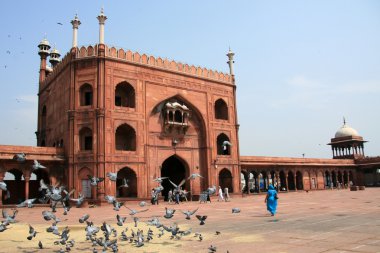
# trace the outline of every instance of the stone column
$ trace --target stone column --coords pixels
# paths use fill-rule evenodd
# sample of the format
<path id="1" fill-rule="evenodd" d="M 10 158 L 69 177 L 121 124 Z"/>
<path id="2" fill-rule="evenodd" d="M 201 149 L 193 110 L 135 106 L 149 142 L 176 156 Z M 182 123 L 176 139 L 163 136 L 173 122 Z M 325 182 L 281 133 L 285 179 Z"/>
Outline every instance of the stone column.
<path id="1" fill-rule="evenodd" d="M 295 191 L 297 191 L 297 185 L 296 176 L 296 172 L 294 175 L 294 181 Z"/>
<path id="2" fill-rule="evenodd" d="M 29 185 L 30 177 L 25 176 L 24 178 L 25 182 L 25 199 L 29 199 Z"/>
<path id="3" fill-rule="evenodd" d="M 288 174 L 289 173 L 285 174 L 285 181 L 286 187 L 286 191 L 289 191 L 288 180 Z"/>
<path id="4" fill-rule="evenodd" d="M 262 192 L 261 191 L 260 186 L 261 175 L 260 177 L 261 174 L 258 174 L 257 179 L 258 183 L 257 181 L 258 185 L 257 183 L 258 189 L 258 193 Z"/>

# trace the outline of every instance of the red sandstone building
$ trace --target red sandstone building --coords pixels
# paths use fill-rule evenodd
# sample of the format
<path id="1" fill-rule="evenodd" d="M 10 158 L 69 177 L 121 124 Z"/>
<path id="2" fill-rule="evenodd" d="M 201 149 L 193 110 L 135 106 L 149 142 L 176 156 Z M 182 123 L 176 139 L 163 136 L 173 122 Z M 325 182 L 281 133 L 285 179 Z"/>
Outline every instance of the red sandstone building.
<path id="1" fill-rule="evenodd" d="M 196 196 L 210 185 L 220 185 L 234 193 L 241 193 L 242 187 L 247 193 L 264 191 L 269 184 L 274 184 L 280 190 L 323 189 L 347 184 L 351 181 L 355 184 L 379 184 L 380 158 L 364 158 L 364 140 L 356 132 L 345 124 L 331 141 L 334 159 L 307 159 L 264 157 L 239 157 L 239 147 L 235 81 L 233 71 L 233 52 L 228 52 L 229 74 L 112 47 L 104 44 L 104 25 L 107 18 L 102 11 L 99 17 L 99 44 L 86 47 L 77 47 L 77 35 L 80 22 L 77 17 L 71 22 L 73 26 L 73 42 L 71 50 L 61 59 L 57 49 L 50 50 L 49 42 L 45 39 L 39 44 L 40 65 L 37 140 L 37 147 L 9 146 L 0 146 L 0 181 L 6 181 L 12 194 L 7 200 L 2 196 L 3 204 L 14 204 L 25 198 L 39 197 L 38 186 L 40 178 L 51 184 L 59 183 L 83 193 L 90 199 L 103 200 L 105 195 L 114 195 L 120 198 L 149 198 L 151 189 L 157 186 L 153 179 L 160 176 L 166 176 L 176 183 L 196 172 L 205 177 L 186 181 L 184 187 Z M 89 186 L 88 176 L 105 177 L 108 172 L 117 172 L 117 182 L 107 179 L 96 187 Z M 26 153 L 28 162 L 18 163 L 12 159 L 15 153 Z M 32 171 L 33 159 L 39 161 L 48 168 Z M 119 188 L 124 178 L 128 180 L 129 188 Z M 164 196 L 172 186 L 164 181 Z M 52 67 L 46 65 L 48 57 Z M 243 175 L 244 183 L 240 180 Z"/>

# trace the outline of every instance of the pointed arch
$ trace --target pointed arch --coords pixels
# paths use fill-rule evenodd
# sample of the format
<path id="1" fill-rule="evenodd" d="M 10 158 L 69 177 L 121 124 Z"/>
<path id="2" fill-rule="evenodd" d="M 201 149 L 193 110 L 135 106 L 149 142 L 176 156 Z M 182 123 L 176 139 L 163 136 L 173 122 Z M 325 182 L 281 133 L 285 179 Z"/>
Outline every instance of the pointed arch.
<path id="1" fill-rule="evenodd" d="M 137 182 L 137 177 L 136 172 L 132 169 L 128 167 L 124 167 L 117 172 L 116 189 L 116 197 L 130 197 L 134 198 L 137 197 L 137 191 L 138 187 Z M 125 180 L 126 180 L 128 187 L 123 187 Z"/>
<path id="2" fill-rule="evenodd" d="M 81 85 L 79 93 L 80 93 L 80 106 L 91 106 L 93 103 L 93 89 L 91 84 L 87 83 L 86 83 L 82 85 Z"/>
<path id="3" fill-rule="evenodd" d="M 233 192 L 233 183 L 232 174 L 229 169 L 225 168 L 223 168 L 219 173 L 219 185 L 222 189 L 223 193 L 225 188 L 228 188 L 229 192 Z"/>
<path id="4" fill-rule="evenodd" d="M 222 133 L 217 136 L 217 144 L 216 142 L 217 148 L 217 155 L 231 155 L 230 150 L 231 152 L 230 144 L 230 140 L 228 136 L 226 134 Z"/>
<path id="5" fill-rule="evenodd" d="M 80 131 L 79 132 L 79 138 L 80 138 L 79 142 L 80 146 L 80 150 L 84 150 L 89 151 L 93 149 L 93 140 L 92 131 L 90 128 L 86 127 L 82 127 Z"/>
<path id="6" fill-rule="evenodd" d="M 217 119 L 228 120 L 229 116 L 228 111 L 228 107 L 226 103 L 223 99 L 219 98 L 221 99 L 216 100 L 214 106 L 214 111 L 216 120 Z"/>
<path id="7" fill-rule="evenodd" d="M 186 179 L 189 175 L 189 168 L 187 162 L 181 157 L 176 154 L 171 156 L 164 160 L 161 166 L 161 177 L 168 177 L 173 183 L 177 185 L 184 179 Z M 162 190 L 162 194 L 167 200 L 167 197 L 169 190 L 173 189 L 174 187 L 168 180 L 164 180 L 162 184 L 164 188 L 163 192 Z M 187 190 L 191 190 L 189 188 L 189 181 L 185 181 L 187 182 L 181 187 Z"/>
<path id="8" fill-rule="evenodd" d="M 117 84 L 115 90 L 115 98 L 114 105 L 118 107 L 122 107 L 135 108 L 135 90 L 133 86 L 129 83 L 126 81 L 124 81 Z"/>
<path id="9" fill-rule="evenodd" d="M 132 151 L 136 151 L 136 132 L 133 127 L 125 123 L 117 127 L 117 128 L 115 132 L 115 146 L 116 150 Z"/>

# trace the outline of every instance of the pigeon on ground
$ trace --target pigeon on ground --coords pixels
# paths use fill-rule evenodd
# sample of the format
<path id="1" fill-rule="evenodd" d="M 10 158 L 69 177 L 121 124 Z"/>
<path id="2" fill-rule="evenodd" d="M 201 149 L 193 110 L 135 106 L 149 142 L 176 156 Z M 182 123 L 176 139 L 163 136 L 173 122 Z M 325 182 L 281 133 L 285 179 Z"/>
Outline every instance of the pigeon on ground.
<path id="1" fill-rule="evenodd" d="M 168 209 L 166 206 L 165 208 L 165 213 L 164 217 L 167 219 L 168 219 L 172 218 L 176 210 L 174 209 Z"/>
<path id="2" fill-rule="evenodd" d="M 191 234 L 192 230 L 192 228 L 187 229 L 189 230 L 181 231 L 181 230 L 177 232 L 180 234 L 182 235 L 180 236 L 186 236 Z"/>
<path id="3" fill-rule="evenodd" d="M 232 208 L 232 213 L 240 213 L 241 212 L 240 208 Z"/>
<path id="4" fill-rule="evenodd" d="M 15 161 L 22 163 L 26 161 L 26 154 L 24 153 L 17 153 L 19 154 L 15 154 L 13 158 L 13 160 L 17 160 Z"/>
<path id="5" fill-rule="evenodd" d="M 195 180 L 197 177 L 204 178 L 204 177 L 197 173 L 195 173 L 191 174 L 188 178 L 188 180 Z"/>
<path id="6" fill-rule="evenodd" d="M 147 221 L 147 225 L 154 226 L 157 228 L 161 227 L 162 225 L 160 222 L 158 217 L 153 217 L 152 219 Z"/>
<path id="7" fill-rule="evenodd" d="M 83 215 L 83 216 L 79 218 L 79 222 L 82 223 L 84 223 L 86 220 L 87 222 L 87 220 L 90 216 L 87 214 Z"/>
<path id="8" fill-rule="evenodd" d="M 29 223 L 29 236 L 27 238 L 28 240 L 32 240 L 32 238 L 36 236 L 37 232 Z"/>
<path id="9" fill-rule="evenodd" d="M 41 241 L 39 241 L 38 245 L 40 249 L 43 249 L 43 245 Z"/>
<path id="10" fill-rule="evenodd" d="M 109 177 L 110 180 L 112 181 L 116 181 L 117 179 L 117 173 L 109 172 L 107 172 L 106 176 Z"/>
<path id="11" fill-rule="evenodd" d="M 17 205 L 15 206 L 19 208 L 24 207 L 32 208 L 33 206 L 33 204 L 36 200 L 36 198 L 32 199 L 28 199 Z"/>
<path id="12" fill-rule="evenodd" d="M 0 190 L 7 191 L 7 187 L 6 183 L 2 181 L 1 183 L 0 181 Z"/>
<path id="13" fill-rule="evenodd" d="M 128 188 L 129 187 L 128 182 L 130 181 L 125 178 L 123 178 L 122 181 L 122 185 L 121 185 L 117 188 Z"/>
<path id="14" fill-rule="evenodd" d="M 169 178 L 167 177 L 159 177 L 152 180 L 161 184 L 163 181 L 163 180 Z"/>
<path id="15" fill-rule="evenodd" d="M 103 179 L 105 178 L 100 178 L 93 176 L 87 175 L 87 176 L 90 181 L 90 185 L 93 186 L 97 186 L 98 184 L 99 183 L 105 180 Z"/>
<path id="16" fill-rule="evenodd" d="M 210 252 L 216 252 L 216 248 L 217 250 L 216 246 L 210 245 L 209 249 L 208 247 L 209 251 Z"/>
<path id="17" fill-rule="evenodd" d="M 130 213 L 129 214 L 133 216 L 134 215 L 138 213 L 147 211 L 150 209 L 139 210 L 135 210 L 130 208 L 126 206 L 125 207 L 130 210 Z"/>
<path id="18" fill-rule="evenodd" d="M 44 166 L 36 160 L 34 160 L 34 162 L 33 166 L 32 166 L 34 170 L 41 169 L 46 169 L 46 167 Z"/>
<path id="19" fill-rule="evenodd" d="M 198 208 L 192 211 L 188 210 L 189 211 L 183 212 L 181 209 L 180 211 L 184 214 L 186 215 L 186 219 L 189 220 L 191 219 L 191 215 L 192 215 L 200 208 Z"/>
<path id="20" fill-rule="evenodd" d="M 222 233 L 220 231 L 216 231 L 215 234 L 216 235 L 220 235 Z"/>
<path id="21" fill-rule="evenodd" d="M 60 235 L 58 229 L 57 223 L 55 222 L 53 222 L 53 224 L 45 230 L 49 233 L 53 233 L 55 235 Z"/>
<path id="22" fill-rule="evenodd" d="M 133 217 L 133 218 L 135 225 L 133 226 L 137 227 L 137 226 L 139 219 L 138 217 Z"/>
<path id="23" fill-rule="evenodd" d="M 207 220 L 207 216 L 196 215 L 197 219 L 200 221 L 200 225 L 204 225 L 205 223 L 206 218 Z"/>
<path id="24" fill-rule="evenodd" d="M 119 226 L 123 226 L 124 223 L 127 217 L 121 217 L 118 213 L 116 216 L 117 221 L 117 225 Z"/>
<path id="25" fill-rule="evenodd" d="M 47 221 L 52 220 L 53 220 L 58 223 L 58 222 L 62 221 L 58 218 L 56 218 L 56 217 L 52 212 L 48 211 L 42 211 L 43 218 Z"/>
<path id="26" fill-rule="evenodd" d="M 140 207 L 142 207 L 146 206 L 147 203 L 145 201 L 141 201 L 139 204 Z"/>

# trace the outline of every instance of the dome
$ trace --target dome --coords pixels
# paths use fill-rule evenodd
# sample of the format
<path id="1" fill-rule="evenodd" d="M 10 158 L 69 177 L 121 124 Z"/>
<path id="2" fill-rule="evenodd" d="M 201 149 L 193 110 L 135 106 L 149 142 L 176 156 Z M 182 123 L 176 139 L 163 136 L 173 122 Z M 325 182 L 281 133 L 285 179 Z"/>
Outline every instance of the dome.
<path id="1" fill-rule="evenodd" d="M 59 49 L 58 51 L 56 48 L 53 48 L 50 53 L 51 54 L 55 54 L 60 55 Z"/>
<path id="2" fill-rule="evenodd" d="M 339 129 L 338 130 L 335 134 L 335 138 L 345 137 L 350 136 L 359 136 L 358 132 L 354 129 L 349 126 L 344 122 L 344 125 Z"/>
<path id="3" fill-rule="evenodd" d="M 45 37 L 39 44 L 39 46 L 42 45 L 50 46 L 49 42 Z"/>

